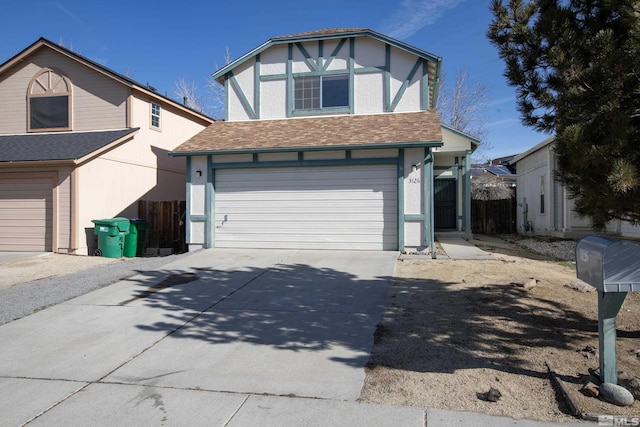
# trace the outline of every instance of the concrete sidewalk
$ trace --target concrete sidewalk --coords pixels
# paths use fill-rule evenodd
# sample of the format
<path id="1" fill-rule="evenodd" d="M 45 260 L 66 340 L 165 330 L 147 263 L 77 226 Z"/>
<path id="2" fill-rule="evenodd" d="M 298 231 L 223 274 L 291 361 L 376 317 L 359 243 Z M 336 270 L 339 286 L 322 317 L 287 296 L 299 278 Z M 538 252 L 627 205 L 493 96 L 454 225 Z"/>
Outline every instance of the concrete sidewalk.
<path id="1" fill-rule="evenodd" d="M 4 325 L 0 326 L 0 426 L 170 425 L 245 426 L 424 426 L 477 425 L 542 427 L 550 424 L 420 408 L 358 403 L 365 367 L 373 344 L 373 334 L 385 304 L 397 256 L 395 252 L 330 252 L 279 250 L 205 250 L 194 253 L 154 271 L 147 272 Z"/>
<path id="2" fill-rule="evenodd" d="M 442 247 L 448 258 L 454 260 L 494 260 L 495 258 L 490 254 L 482 250 L 465 240 L 463 236 L 458 233 L 436 233 L 436 240 Z"/>

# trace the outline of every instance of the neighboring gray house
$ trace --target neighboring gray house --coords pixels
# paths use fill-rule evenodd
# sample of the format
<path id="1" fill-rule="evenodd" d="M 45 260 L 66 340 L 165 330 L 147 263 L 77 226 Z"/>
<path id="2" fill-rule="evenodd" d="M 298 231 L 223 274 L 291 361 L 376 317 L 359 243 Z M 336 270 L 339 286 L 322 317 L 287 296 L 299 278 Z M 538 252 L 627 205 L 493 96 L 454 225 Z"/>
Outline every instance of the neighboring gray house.
<path id="1" fill-rule="evenodd" d="M 594 233 L 589 218 L 581 218 L 573 209 L 574 203 L 560 181 L 555 178 L 557 163 L 554 147 L 555 137 L 550 137 L 523 153 L 515 157 L 510 163 L 515 166 L 517 173 L 517 185 L 516 189 L 518 206 L 517 215 L 518 232 L 570 238 L 575 238 Z M 615 220 L 608 224 L 606 232 L 627 237 L 640 237 L 640 227 L 634 226 L 625 221 Z"/>
<path id="2" fill-rule="evenodd" d="M 190 248 L 219 247 L 398 250 L 433 246 L 435 229 L 470 232 L 470 157 L 478 142 L 475 138 L 441 125 L 436 108 L 438 81 L 440 77 L 441 58 L 368 29 L 331 29 L 273 38 L 217 71 L 212 77 L 226 88 L 226 120 L 214 123 L 171 153 L 187 159 L 187 242 Z"/>

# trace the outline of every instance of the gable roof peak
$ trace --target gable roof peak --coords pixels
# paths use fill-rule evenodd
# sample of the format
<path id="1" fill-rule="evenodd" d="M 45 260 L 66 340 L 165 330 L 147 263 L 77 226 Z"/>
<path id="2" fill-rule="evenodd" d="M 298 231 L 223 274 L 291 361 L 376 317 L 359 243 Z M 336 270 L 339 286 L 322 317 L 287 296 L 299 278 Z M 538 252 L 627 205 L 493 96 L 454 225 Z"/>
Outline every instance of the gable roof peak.
<path id="1" fill-rule="evenodd" d="M 96 71 L 101 74 L 118 82 L 124 85 L 142 92 L 158 100 L 162 100 L 191 115 L 195 115 L 209 123 L 213 122 L 213 119 L 209 117 L 204 113 L 197 111 L 182 104 L 178 101 L 162 95 L 154 88 L 148 84 L 144 85 L 93 60 L 61 44 L 56 43 L 42 36 L 40 38 L 9 59 L 4 62 L 0 63 L 0 75 L 4 73 L 20 62 L 40 49 L 47 48 L 65 56 Z"/>
<path id="2" fill-rule="evenodd" d="M 278 36 L 270 39 L 275 40 L 298 39 L 308 37 L 313 37 L 329 35 L 333 35 L 349 33 L 355 33 L 370 32 L 371 30 L 367 28 L 328 28 L 324 29 L 298 33 L 289 35 Z"/>

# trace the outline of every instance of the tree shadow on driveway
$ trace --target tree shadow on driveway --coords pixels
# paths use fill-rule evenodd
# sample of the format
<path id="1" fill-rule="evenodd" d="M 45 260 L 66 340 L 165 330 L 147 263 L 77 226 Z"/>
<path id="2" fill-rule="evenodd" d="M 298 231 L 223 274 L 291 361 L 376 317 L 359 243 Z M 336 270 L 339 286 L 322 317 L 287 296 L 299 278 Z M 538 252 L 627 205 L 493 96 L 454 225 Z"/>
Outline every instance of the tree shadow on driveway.
<path id="1" fill-rule="evenodd" d="M 279 264 L 270 268 L 244 268 L 227 271 L 207 268 L 196 268 L 189 271 L 163 270 L 145 274 L 136 284 L 141 286 L 131 297 L 123 300 L 119 305 L 128 306 L 140 305 L 164 310 L 166 314 L 163 322 L 136 325 L 139 329 L 147 331 L 174 330 L 169 336 L 173 339 L 195 340 L 210 344 L 247 343 L 296 352 L 346 349 L 334 353 L 331 360 L 355 367 L 363 367 L 369 358 L 373 341 L 373 333 L 383 311 L 392 277 L 361 277 L 331 268 L 320 268 L 302 264 Z"/>

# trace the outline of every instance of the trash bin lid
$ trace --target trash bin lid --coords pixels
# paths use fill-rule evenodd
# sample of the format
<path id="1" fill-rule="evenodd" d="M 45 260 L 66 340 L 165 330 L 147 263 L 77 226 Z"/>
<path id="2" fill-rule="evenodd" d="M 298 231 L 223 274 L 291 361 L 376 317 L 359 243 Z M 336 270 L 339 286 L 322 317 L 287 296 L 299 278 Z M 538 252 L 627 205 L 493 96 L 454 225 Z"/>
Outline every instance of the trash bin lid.
<path id="1" fill-rule="evenodd" d="M 124 232 L 128 231 L 130 223 L 129 219 L 120 217 L 108 219 L 101 219 L 91 220 L 94 224 L 103 226 L 112 227 L 117 227 L 119 231 Z"/>

